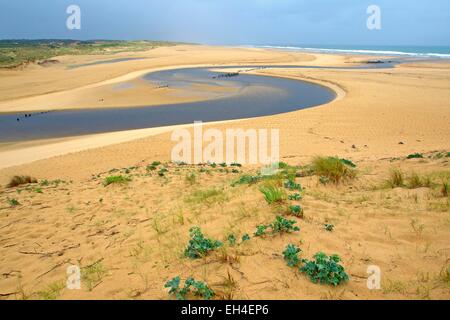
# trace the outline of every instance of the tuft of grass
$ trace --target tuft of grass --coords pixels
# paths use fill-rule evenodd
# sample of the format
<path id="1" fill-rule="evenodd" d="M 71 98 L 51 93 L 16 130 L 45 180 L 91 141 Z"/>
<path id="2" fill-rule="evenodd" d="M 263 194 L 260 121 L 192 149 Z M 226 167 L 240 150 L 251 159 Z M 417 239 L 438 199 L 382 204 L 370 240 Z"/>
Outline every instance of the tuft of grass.
<path id="1" fill-rule="evenodd" d="M 440 191 L 442 196 L 444 197 L 448 197 L 449 195 L 450 187 L 448 182 L 442 182 L 441 188 Z"/>
<path id="2" fill-rule="evenodd" d="M 83 283 L 85 283 L 88 290 L 88 291 L 92 291 L 98 284 L 100 284 L 103 278 L 107 273 L 107 270 L 104 266 L 101 261 L 98 261 L 94 263 L 81 269 L 81 276 Z"/>
<path id="3" fill-rule="evenodd" d="M 404 182 L 404 174 L 400 169 L 394 168 L 390 171 L 389 177 L 386 181 L 387 185 L 391 188 L 399 187 L 403 187 L 405 185 Z"/>
<path id="4" fill-rule="evenodd" d="M 231 184 L 232 187 L 234 187 L 238 185 L 248 184 L 249 185 L 255 184 L 260 181 L 262 177 L 261 176 L 243 175 L 242 176 Z"/>
<path id="5" fill-rule="evenodd" d="M 197 179 L 197 177 L 195 173 L 194 172 L 190 172 L 192 173 L 187 174 L 185 178 L 186 182 L 191 185 L 194 185 L 196 183 Z"/>
<path id="6" fill-rule="evenodd" d="M 337 157 L 319 157 L 314 158 L 312 164 L 312 169 L 314 173 L 318 176 L 327 178 L 330 181 L 338 185 L 341 181 L 352 179 L 356 177 L 356 172 L 354 168 L 350 165 L 349 165 L 341 159 Z"/>
<path id="7" fill-rule="evenodd" d="M 51 284 L 44 290 L 37 292 L 38 297 L 42 300 L 55 300 L 60 296 L 61 292 L 65 287 L 65 285 L 64 281 L 59 281 Z"/>
<path id="8" fill-rule="evenodd" d="M 418 174 L 414 172 L 408 177 L 408 188 L 412 189 L 424 187 L 430 187 L 431 185 L 431 180 L 429 176 L 422 176 L 422 177 Z"/>
<path id="9" fill-rule="evenodd" d="M 12 198 L 7 198 L 7 201 L 10 206 L 13 207 L 20 205 L 20 202 L 16 199 L 14 198 L 10 199 Z"/>
<path id="10" fill-rule="evenodd" d="M 103 183 L 103 184 L 105 187 L 112 184 L 123 184 L 131 181 L 131 178 L 126 176 L 118 175 L 116 176 L 110 176 L 106 177 Z"/>
<path id="11" fill-rule="evenodd" d="M 16 187 L 22 185 L 28 184 L 37 183 L 37 179 L 34 178 L 30 176 L 16 176 L 12 177 L 7 185 L 7 188 L 11 188 Z"/>
<path id="12" fill-rule="evenodd" d="M 268 204 L 282 203 L 286 198 L 286 194 L 285 190 L 274 185 L 265 185 L 267 186 L 262 186 L 258 189 L 262 192 L 264 196 L 264 197 Z"/>
<path id="13" fill-rule="evenodd" d="M 190 196 L 186 198 L 186 202 L 196 204 L 205 204 L 209 206 L 210 206 L 215 203 L 221 203 L 225 201 L 227 199 L 225 191 L 223 189 L 215 188 L 208 188 L 210 189 L 198 190 L 194 191 Z"/>

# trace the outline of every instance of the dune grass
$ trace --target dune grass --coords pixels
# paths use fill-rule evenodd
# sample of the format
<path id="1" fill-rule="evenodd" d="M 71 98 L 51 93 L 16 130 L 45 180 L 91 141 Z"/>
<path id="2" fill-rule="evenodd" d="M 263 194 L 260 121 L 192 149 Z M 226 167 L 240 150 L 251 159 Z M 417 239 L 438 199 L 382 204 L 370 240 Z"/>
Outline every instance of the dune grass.
<path id="1" fill-rule="evenodd" d="M 353 179 L 356 177 L 356 173 L 353 162 L 345 159 L 341 159 L 337 157 L 324 157 L 318 156 L 313 159 L 312 165 L 312 169 L 315 175 L 326 178 L 321 180 L 325 181 L 329 181 L 338 184 L 343 181 Z"/>
<path id="2" fill-rule="evenodd" d="M 103 184 L 105 187 L 112 184 L 123 184 L 131 181 L 131 178 L 126 176 L 118 175 L 114 176 L 110 176 L 106 177 L 103 183 Z"/>
<path id="3" fill-rule="evenodd" d="M 270 184 L 266 184 L 268 185 L 261 186 L 259 189 L 261 193 L 263 193 L 264 197 L 268 204 L 282 203 L 286 198 L 287 196 L 285 190 L 276 186 L 277 185 Z"/>

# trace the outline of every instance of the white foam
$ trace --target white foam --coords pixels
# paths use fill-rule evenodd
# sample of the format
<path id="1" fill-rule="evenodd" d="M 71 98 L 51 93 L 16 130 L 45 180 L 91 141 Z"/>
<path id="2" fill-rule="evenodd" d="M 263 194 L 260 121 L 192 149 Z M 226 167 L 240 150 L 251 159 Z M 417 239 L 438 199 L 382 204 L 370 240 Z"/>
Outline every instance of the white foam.
<path id="1" fill-rule="evenodd" d="M 450 54 L 436 53 L 424 53 L 404 52 L 400 51 L 380 50 L 375 50 L 353 49 L 342 49 L 320 48 L 301 47 L 289 46 L 271 46 L 265 45 L 267 46 L 256 46 L 262 48 L 267 48 L 289 50 L 305 51 L 316 52 L 339 53 L 369 54 L 378 55 L 410 56 L 415 57 L 442 58 L 446 59 L 450 59 Z"/>

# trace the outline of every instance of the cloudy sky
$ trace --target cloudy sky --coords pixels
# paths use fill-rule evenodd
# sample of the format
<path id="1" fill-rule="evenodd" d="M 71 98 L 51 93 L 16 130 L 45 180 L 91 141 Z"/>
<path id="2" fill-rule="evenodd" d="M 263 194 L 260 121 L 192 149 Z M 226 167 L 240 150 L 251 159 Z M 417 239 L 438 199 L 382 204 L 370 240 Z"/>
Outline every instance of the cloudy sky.
<path id="1" fill-rule="evenodd" d="M 450 0 L 444 0 L 286 0 L 68 0 L 0 0 L 0 39 L 35 38 L 108 39 L 138 39 L 167 40 L 216 44 L 262 44 L 281 45 L 291 44 L 342 45 L 450 45 Z M 366 10 L 371 3 L 381 7 L 382 19 L 382 29 L 369 31 L 366 26 L 367 15 Z M 80 5 L 81 11 L 81 30 L 67 30 L 66 25 L 66 8 L 72 4 Z"/>

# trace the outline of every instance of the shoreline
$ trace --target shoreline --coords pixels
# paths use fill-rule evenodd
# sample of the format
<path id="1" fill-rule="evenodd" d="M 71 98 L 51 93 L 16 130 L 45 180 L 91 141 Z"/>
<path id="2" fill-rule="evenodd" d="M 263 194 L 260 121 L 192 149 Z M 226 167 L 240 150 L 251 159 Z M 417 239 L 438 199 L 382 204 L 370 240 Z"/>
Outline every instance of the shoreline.
<path id="1" fill-rule="evenodd" d="M 327 114 L 331 122 L 328 127 L 324 127 L 320 130 L 328 131 L 332 128 L 337 132 L 342 131 L 342 138 L 332 138 L 332 140 L 342 141 L 349 140 L 343 136 L 353 136 L 352 140 L 361 140 L 339 124 L 339 120 L 346 122 L 354 117 L 354 115 L 358 115 L 357 121 L 361 123 L 367 122 L 365 126 L 370 125 L 371 121 L 361 117 L 369 117 L 362 114 L 359 116 L 360 110 L 352 108 L 349 109 L 349 105 L 363 106 L 369 104 L 376 108 L 383 106 L 381 104 L 389 105 L 392 98 L 385 100 L 374 99 L 368 100 L 365 96 L 374 96 L 379 95 L 382 91 L 392 87 L 392 82 L 396 80 L 393 76 L 402 78 L 404 83 L 416 83 L 412 74 L 419 72 L 421 77 L 429 77 L 428 74 L 438 72 L 434 70 L 440 70 L 444 78 L 444 69 L 432 69 L 435 65 L 427 63 L 426 68 L 422 68 L 415 66 L 402 66 L 401 68 L 385 69 L 360 69 L 348 70 L 326 69 L 286 69 L 282 70 L 278 69 L 268 69 L 254 70 L 248 73 L 250 74 L 286 78 L 296 80 L 311 82 L 327 87 L 336 92 L 337 96 L 335 100 L 330 103 L 305 110 L 290 112 L 287 114 L 281 114 L 256 118 L 233 120 L 245 124 L 252 124 L 259 127 L 264 123 L 277 123 L 286 134 L 291 135 L 298 135 L 290 127 L 280 123 L 278 119 L 292 119 L 311 118 L 310 122 L 313 128 L 318 119 L 322 118 Z M 266 62 L 263 64 L 270 65 L 300 65 L 345 66 L 350 62 L 361 63 L 361 58 L 368 58 L 360 56 L 356 57 L 334 54 L 328 55 L 320 54 L 311 56 L 307 55 L 294 53 L 290 53 L 283 58 L 287 61 Z M 151 71 L 185 68 L 188 64 L 174 57 L 168 58 L 178 62 L 172 66 L 145 68 L 140 70 L 136 70 L 98 82 L 94 84 L 81 85 L 79 88 L 68 90 L 74 92 L 79 92 L 80 88 L 90 87 L 98 87 L 104 84 L 118 83 L 139 77 Z M 92 135 L 97 143 L 99 148 L 122 146 L 120 135 L 128 137 L 133 136 L 133 130 L 127 130 L 125 131 L 109 133 L 115 139 L 103 137 L 108 133 L 103 133 Z M 243 51 L 227 48 L 205 47 L 205 57 L 210 57 L 212 52 L 218 55 L 213 59 L 220 60 L 231 55 L 236 61 L 229 62 L 228 65 L 244 64 L 249 65 L 248 61 L 238 62 Z M 33 146 L 33 150 L 47 155 L 63 157 L 74 152 L 63 147 L 63 141 L 80 140 L 84 139 L 76 136 L 65 138 L 57 145 L 60 147 L 61 152 L 57 153 L 54 147 L 46 147 L 45 145 L 48 141 L 38 146 Z M 266 51 L 261 49 L 250 49 L 250 56 L 256 54 L 264 56 L 266 60 L 278 60 L 279 55 L 286 53 L 273 50 Z M 29 145 L 22 148 L 23 144 L 17 144 L 20 149 L 16 149 L 13 144 L 8 144 L 2 153 L 7 152 L 9 160 L 4 162 L 10 165 L 14 164 L 12 154 L 21 155 L 20 150 L 29 150 Z M 39 159 L 49 159 L 42 156 L 38 157 L 34 156 L 30 161 L 21 160 L 22 165 L 16 165 L 12 167 L 7 167 L 9 172 L 24 165 L 31 166 L 35 163 L 39 163 Z M 96 145 L 85 140 L 83 143 L 76 144 L 77 148 L 80 152 L 88 150 L 95 150 Z M 222 61 L 218 67 L 217 63 L 189 64 L 192 67 L 203 66 L 214 68 L 224 66 Z M 377 85 L 378 81 L 387 81 L 387 84 L 374 91 L 367 86 Z M 396 153 L 397 148 L 389 152 L 386 150 L 380 153 L 381 149 L 375 152 L 382 157 Z M 127 66 L 131 64 L 136 68 L 141 66 L 142 60 L 124 62 Z M 400 113 L 408 111 L 402 107 L 401 111 L 395 111 L 390 117 L 401 117 Z M 443 149 L 445 146 L 441 143 L 430 145 L 432 149 Z M 443 84 L 445 88 L 445 80 L 436 79 L 436 85 L 433 86 L 438 88 Z M 91 69 L 95 69 L 99 68 L 106 71 L 109 69 L 96 66 L 83 68 L 87 73 Z M 365 145 L 375 143 L 367 141 L 354 143 L 356 145 Z M 366 136 L 365 140 L 369 139 L 375 141 L 378 146 L 381 141 L 377 141 L 375 137 Z M 365 147 L 358 151 L 367 154 L 371 154 L 370 149 L 364 150 Z M 359 90 L 355 91 L 354 86 L 364 88 L 367 93 Z M 306 141 L 308 146 L 305 150 L 313 150 L 315 148 Z M 308 123 L 301 123 L 300 128 L 308 128 Z M 253 65 L 260 65 L 264 62 L 258 61 L 253 61 Z M 327 137 L 336 135 L 331 132 L 327 134 L 321 134 Z M 352 149 L 343 149 L 340 153 L 345 150 L 345 153 L 351 153 Z M 369 75 L 372 78 L 380 78 L 380 80 L 375 81 L 368 79 Z M 342 148 L 337 144 L 332 149 L 338 150 Z M 400 136 L 398 140 L 412 140 Z M 307 129 L 307 132 L 314 132 L 318 129 Z M 342 119 L 340 113 L 347 116 L 346 120 Z M 380 114 L 373 114 L 372 117 L 379 118 Z M 145 139 L 145 135 L 141 133 L 138 137 Z M 286 150 L 282 152 L 289 155 L 292 152 Z M 180 50 L 180 47 L 174 47 L 170 50 Z M 155 136 L 152 134 L 146 137 L 150 139 Z M 391 125 L 389 121 L 381 126 Z M 359 128 L 358 123 L 354 123 L 355 128 Z M 296 147 L 288 147 L 288 149 L 296 150 Z M 361 97 L 355 96 L 355 92 L 358 92 Z M 364 112 L 371 115 L 374 111 Z M 152 63 L 157 63 L 156 59 L 152 59 Z M 424 138 L 415 138 L 421 142 Z M 420 142 L 416 147 L 410 146 L 418 149 Z M 186 47 L 186 53 L 190 52 Z M 387 130 L 393 130 L 390 126 Z M 306 129 L 298 129 L 302 132 Z M 318 149 L 315 153 L 321 153 Z M 311 154 L 310 151 L 306 151 L 307 154 Z M 192 125 L 187 122 L 186 126 Z M 165 59 L 163 63 L 168 64 Z M 96 137 L 98 134 L 102 139 Z M 165 130 L 160 127 L 158 130 Z M 133 142 L 127 139 L 128 143 Z M 201 48 L 197 46 L 195 50 Z M 236 58 L 231 54 L 236 54 Z M 439 119 L 444 119 L 440 115 Z M 217 127 L 223 127 L 222 124 Z M 383 112 L 391 112 L 387 110 Z M 53 140 L 49 143 L 53 144 Z M 421 134 L 420 130 L 417 133 Z M 426 150 L 422 148 L 419 150 Z M 25 155 L 23 159 L 27 158 Z M 205 123 L 206 126 L 210 125 Z"/>

